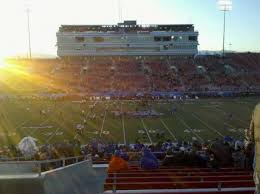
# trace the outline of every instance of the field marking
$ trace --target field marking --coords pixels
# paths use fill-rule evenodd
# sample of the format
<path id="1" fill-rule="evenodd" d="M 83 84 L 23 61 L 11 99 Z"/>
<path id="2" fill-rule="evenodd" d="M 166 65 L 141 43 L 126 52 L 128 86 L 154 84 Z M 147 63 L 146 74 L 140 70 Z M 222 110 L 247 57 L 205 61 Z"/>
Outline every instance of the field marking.
<path id="1" fill-rule="evenodd" d="M 236 116 L 233 117 L 233 118 L 239 121 L 241 122 L 239 123 L 242 123 L 247 126 L 249 126 L 249 123 L 246 122 L 242 120 Z M 220 108 L 215 108 L 218 110 L 224 113 L 224 115 L 227 115 L 227 112 Z"/>
<path id="2" fill-rule="evenodd" d="M 125 124 L 124 119 L 123 108 L 122 101 L 121 103 L 121 110 L 122 118 L 121 116 L 122 124 L 123 135 L 124 141 L 125 146 L 126 144 L 126 137 Z"/>
<path id="3" fill-rule="evenodd" d="M 244 124 L 242 125 L 249 126 L 249 124 L 245 121 L 244 121 L 236 116 L 237 117 L 232 117 L 235 119 L 239 121 L 241 121 L 239 122 Z M 226 112 L 226 111 L 219 107 L 215 107 L 215 109 L 225 114 L 222 115 L 226 115 L 225 116 L 229 114 Z M 229 125 L 230 127 L 235 128 L 237 127 L 235 127 L 230 124 Z M 204 105 L 200 102 L 199 103 L 200 105 Z"/>
<path id="4" fill-rule="evenodd" d="M 219 135 L 222 137 L 224 137 L 224 135 L 214 128 L 210 126 L 199 118 L 195 113 L 192 113 L 192 116 L 198 120 L 209 129 L 213 130 L 214 131 Z"/>
<path id="5" fill-rule="evenodd" d="M 55 132 L 44 142 L 47 143 L 56 135 L 56 134 L 60 129 L 59 127 L 56 131 L 55 129 Z"/>
<path id="6" fill-rule="evenodd" d="M 106 117 L 107 111 L 105 109 L 104 118 L 103 116 L 102 126 L 101 127 L 99 136 L 101 137 L 103 132 L 103 129 Z"/>
<path id="7" fill-rule="evenodd" d="M 189 128 L 187 129 L 192 129 L 182 118 L 181 119 L 179 115 L 178 117 L 178 113 L 175 113 L 175 114 L 178 120 L 179 119 L 182 123 L 183 124 L 187 127 Z M 189 130 L 196 136 L 203 142 L 203 140 L 197 133 L 193 132 L 193 130 Z M 180 107 L 181 111 L 185 113 L 185 112 L 182 107 L 179 106 L 181 105 L 176 104 L 176 106 Z"/>
<path id="8" fill-rule="evenodd" d="M 84 115 L 84 119 L 86 119 L 87 125 L 88 127 L 89 124 L 88 123 L 92 121 L 89 119 L 90 114 L 93 112 L 94 112 L 95 108 L 96 108 L 96 104 L 99 102 L 95 101 L 94 102 L 94 106 L 92 110 L 92 111 L 90 111 L 89 106 L 89 104 L 87 104 L 88 106 L 87 110 L 89 111 L 87 113 L 85 117 Z M 75 134 L 74 138 L 78 137 L 78 133 L 76 133 L 76 136 Z M 84 122 L 85 130 L 86 128 L 86 124 Z M 88 132 L 86 129 L 86 131 L 87 133 L 91 133 L 92 132 Z"/>
<path id="9" fill-rule="evenodd" d="M 27 122 L 31 121 L 31 119 L 29 120 L 30 119 L 26 120 L 19 125 L 14 128 L 14 131 L 17 132 L 19 131 L 18 130 L 22 128 L 24 124 L 29 123 Z M 18 135 L 21 135 L 26 136 L 24 130 L 22 130 L 18 132 L 20 133 L 22 133 Z"/>
<path id="10" fill-rule="evenodd" d="M 203 142 L 204 141 L 197 133 L 193 132 L 193 130 L 191 130 L 192 128 L 181 118 L 179 117 L 181 116 L 176 115 L 179 120 L 189 129 L 191 129 L 190 130 L 192 133 L 193 134 L 199 139 Z"/>
<path id="11" fill-rule="evenodd" d="M 62 106 L 55 110 L 56 111 L 51 112 L 51 114 L 48 114 L 48 116 L 44 121 L 39 124 L 39 126 L 41 126 L 47 122 L 53 119 L 53 116 L 59 112 L 59 111 L 64 110 L 64 105 L 62 105 Z"/>
<path id="12" fill-rule="evenodd" d="M 170 134 L 173 138 L 173 139 L 177 141 L 177 139 L 170 129 L 168 127 L 164 121 L 160 118 L 159 119 L 165 128 L 166 129 L 167 129 Z"/>
<path id="13" fill-rule="evenodd" d="M 224 137 L 224 135 L 214 128 L 210 126 L 199 118 L 197 114 L 193 113 L 192 112 L 192 116 L 196 118 L 203 124 L 208 128 L 213 130 L 217 133 L 222 137 Z M 237 128 L 232 125 L 227 123 L 223 123 L 230 127 L 235 129 Z M 224 110 L 220 110 L 222 109 L 216 107 L 216 109 L 225 113 L 226 114 L 227 114 Z M 242 132 L 238 131 L 236 132 L 239 133 L 243 134 Z M 183 112 L 185 112 L 182 107 L 181 108 Z M 204 105 L 200 102 L 199 104 L 202 105 Z M 211 110 L 206 110 L 209 111 Z"/>
<path id="14" fill-rule="evenodd" d="M 236 129 L 236 127 L 226 122 L 225 123 L 225 119 L 224 121 L 223 119 L 224 125 L 226 125 L 232 128 Z M 215 107 L 217 108 L 215 109 L 224 113 L 223 115 L 227 115 L 227 111 L 226 113 L 223 109 Z M 207 125 L 207 124 L 198 118 L 200 121 L 204 123 L 204 125 L 208 126 Z M 239 131 L 235 131 L 238 133 L 243 134 L 243 133 Z M 222 137 L 224 137 L 223 133 L 222 135 L 221 133 Z M 197 115 L 195 113 L 192 114 Z M 210 128 L 215 129 L 213 127 Z M 208 109 L 207 111 L 209 111 Z"/>
<path id="15" fill-rule="evenodd" d="M 50 114 L 48 116 L 44 121 L 39 124 L 39 126 L 41 126 L 50 120 L 54 118 L 51 117 L 59 111 L 57 110 L 55 111 L 54 111 Z M 37 130 L 37 128 L 33 129 L 35 130 L 29 131 L 26 135 L 25 130 L 24 132 L 23 130 L 21 135 L 26 136 L 33 136 Z M 21 122 L 23 123 L 19 125 L 14 128 L 15 131 L 18 132 L 17 130 L 22 128 L 22 126 L 26 123 L 30 123 L 28 122 L 32 120 L 30 119 L 27 120 L 23 122 Z M 44 106 L 48 107 L 50 103 L 43 103 Z M 6 115 L 5 113 L 4 115 Z M 19 132 L 21 132 L 20 130 Z"/>
<path id="16" fill-rule="evenodd" d="M 5 106 L 4 103 L 6 102 L 0 104 L 1 106 L 1 111 L 3 110 L 3 112 L 1 112 L 1 121 L 0 124 L 1 122 L 0 129 L 4 131 L 5 131 L 6 134 L 8 134 L 8 132 L 16 133 L 17 131 L 16 132 L 17 127 L 14 127 L 12 122 L 8 119 L 9 117 L 9 115 L 7 114 L 9 114 L 7 110 L 9 110 L 4 107 Z"/>
<path id="17" fill-rule="evenodd" d="M 238 129 L 232 125 L 225 122 L 224 125 L 226 125 L 234 129 Z M 244 133 L 238 130 L 236 130 L 237 133 L 244 134 Z"/>
<path id="18" fill-rule="evenodd" d="M 26 135 L 29 136 L 33 136 L 34 134 L 37 130 L 35 127 L 35 129 L 31 131 Z"/>
<path id="19" fill-rule="evenodd" d="M 203 141 L 203 139 L 196 133 L 192 130 L 191 129 L 192 129 L 184 120 L 179 117 L 181 116 L 177 116 L 180 121 L 189 129 L 190 129 L 191 133 L 192 131 L 192 135 L 193 133 L 198 139 L 199 137 L 200 141 L 204 142 Z"/>
<path id="20" fill-rule="evenodd" d="M 143 119 L 141 119 L 142 124 L 145 130 L 151 144 L 153 144 L 152 140 L 145 125 Z"/>

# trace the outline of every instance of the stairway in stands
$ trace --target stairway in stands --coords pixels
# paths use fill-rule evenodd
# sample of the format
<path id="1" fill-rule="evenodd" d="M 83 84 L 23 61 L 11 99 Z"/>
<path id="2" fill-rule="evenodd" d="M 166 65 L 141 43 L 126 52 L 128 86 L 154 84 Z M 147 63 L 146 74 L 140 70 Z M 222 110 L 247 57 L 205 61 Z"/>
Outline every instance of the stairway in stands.
<path id="1" fill-rule="evenodd" d="M 148 194 L 152 193 L 163 194 L 175 194 L 179 193 L 186 194 L 196 193 L 213 194 L 221 193 L 224 194 L 254 194 L 254 185 L 252 172 L 246 169 L 224 168 L 214 171 L 208 168 L 167 167 L 162 167 L 156 170 L 143 170 L 135 166 L 131 166 L 127 171 L 123 171 L 119 173 L 114 173 L 108 174 L 104 187 L 104 193 L 139 194 Z"/>

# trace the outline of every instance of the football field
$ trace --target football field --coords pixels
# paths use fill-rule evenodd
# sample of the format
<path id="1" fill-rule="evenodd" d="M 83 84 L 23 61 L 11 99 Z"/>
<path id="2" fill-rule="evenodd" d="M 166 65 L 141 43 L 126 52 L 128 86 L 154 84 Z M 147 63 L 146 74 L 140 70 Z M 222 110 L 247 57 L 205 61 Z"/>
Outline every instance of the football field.
<path id="1" fill-rule="evenodd" d="M 243 138 L 245 129 L 249 127 L 252 112 L 254 107 L 260 100 L 260 98 L 210 98 L 212 99 L 184 100 L 174 100 L 170 101 L 162 100 L 145 102 L 141 101 L 112 100 L 100 101 L 74 101 L 68 100 L 58 101 L 54 100 L 24 99 L 9 99 L 0 101 L 0 142 L 1 146 L 14 144 L 15 145 L 25 136 L 31 136 L 37 138 L 39 144 L 42 144 L 76 140 L 83 144 L 90 142 L 93 138 L 101 139 L 106 142 L 110 142 L 123 144 L 134 143 L 138 140 L 144 143 L 155 143 L 162 139 L 181 140 L 190 141 L 195 138 L 200 141 L 204 141 L 229 136 L 236 138 Z M 136 113 L 144 113 L 144 115 L 136 115 Z M 156 115 L 149 114 L 152 112 L 156 113 Z"/>

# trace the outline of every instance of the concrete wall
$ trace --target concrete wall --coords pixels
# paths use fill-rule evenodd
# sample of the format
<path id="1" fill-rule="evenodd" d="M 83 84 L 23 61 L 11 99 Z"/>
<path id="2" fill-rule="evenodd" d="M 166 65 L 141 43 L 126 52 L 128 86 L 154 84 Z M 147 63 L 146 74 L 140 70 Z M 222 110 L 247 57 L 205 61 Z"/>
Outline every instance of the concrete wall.
<path id="1" fill-rule="evenodd" d="M 1 164 L 0 162 L 0 175 L 10 175 L 19 174 L 30 173 L 37 172 L 37 165 L 35 163 L 31 162 L 25 162 L 17 163 L 19 162 L 11 163 L 6 163 L 2 162 Z"/>
<path id="2" fill-rule="evenodd" d="M 92 162 L 84 161 L 79 163 L 66 167 L 43 173 L 44 179 L 44 186 L 45 194 L 97 194 L 103 192 L 103 186 L 106 176 L 106 172 L 105 168 L 92 168 Z"/>
<path id="3" fill-rule="evenodd" d="M 44 190 L 42 182 L 43 181 L 42 178 L 36 177 L 38 178 L 33 177 L 29 178 L 11 177 L 9 176 L 5 178 L 0 178 L 0 194 L 44 194 Z"/>
<path id="4" fill-rule="evenodd" d="M 103 186 L 106 176 L 106 167 L 97 168 L 93 168 L 91 161 L 83 161 L 78 163 L 68 166 L 45 172 L 40 176 L 33 174 L 27 173 L 16 175 L 0 174 L 0 194 L 96 194 L 103 193 Z"/>

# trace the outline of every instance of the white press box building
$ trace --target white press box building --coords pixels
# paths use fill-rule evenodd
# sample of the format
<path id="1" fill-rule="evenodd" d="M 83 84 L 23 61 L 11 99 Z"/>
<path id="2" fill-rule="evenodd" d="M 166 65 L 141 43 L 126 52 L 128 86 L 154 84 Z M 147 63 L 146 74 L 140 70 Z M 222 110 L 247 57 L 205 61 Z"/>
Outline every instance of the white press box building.
<path id="1" fill-rule="evenodd" d="M 194 26 L 191 24 L 175 25 L 137 25 L 136 21 L 125 21 L 116 25 L 62 25 L 57 33 L 57 55 L 62 58 L 64 57 L 105 56 L 163 56 L 186 55 L 195 55 L 198 51 L 198 32 L 194 30 Z"/>

